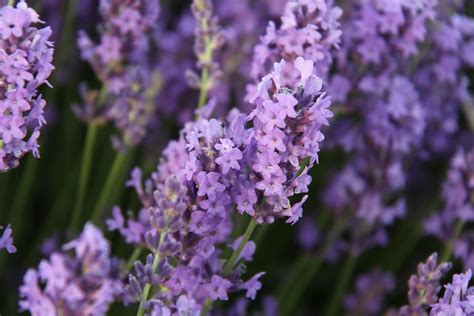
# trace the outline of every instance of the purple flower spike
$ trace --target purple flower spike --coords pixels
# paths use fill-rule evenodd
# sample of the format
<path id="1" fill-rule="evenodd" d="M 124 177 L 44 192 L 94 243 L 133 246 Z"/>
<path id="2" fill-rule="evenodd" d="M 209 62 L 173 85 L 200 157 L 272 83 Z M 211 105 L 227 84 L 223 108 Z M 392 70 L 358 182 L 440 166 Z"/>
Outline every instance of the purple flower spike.
<path id="1" fill-rule="evenodd" d="M 47 79 L 54 68 L 52 64 L 53 54 L 53 44 L 49 40 L 52 33 L 50 27 L 36 28 L 33 24 L 42 23 L 35 11 L 27 6 L 26 2 L 20 1 L 16 7 L 6 6 L 0 9 L 0 157 L 0 171 L 5 172 L 19 165 L 19 160 L 30 151 L 37 158 L 39 154 L 39 147 L 38 140 L 42 126 L 46 123 L 43 114 L 46 102 L 38 92 L 38 88 L 44 84 L 50 85 Z"/>
<path id="2" fill-rule="evenodd" d="M 109 305 L 121 296 L 123 291 L 123 285 L 119 275 L 118 262 L 110 256 L 110 246 L 98 228 L 90 224 L 86 224 L 83 231 L 79 237 L 63 246 L 63 251 L 52 253 L 49 259 L 45 259 L 40 262 L 38 270 L 31 268 L 25 274 L 23 284 L 20 288 L 20 300 L 19 304 L 22 311 L 28 311 L 33 315 L 56 315 L 60 314 L 71 315 L 106 315 Z"/>
<path id="3" fill-rule="evenodd" d="M 79 32 L 78 44 L 83 59 L 89 62 L 103 86 L 101 93 L 94 91 L 83 91 L 84 106 L 74 108 L 77 114 L 86 121 L 110 121 L 114 122 L 122 137 L 116 146 L 141 144 L 148 130 L 156 120 L 156 111 L 155 98 L 160 86 L 157 73 L 154 67 L 156 60 L 151 57 L 151 48 L 154 44 L 154 34 L 157 28 L 160 8 L 158 2 L 151 0 L 101 0 L 99 4 L 99 10 L 102 19 L 100 43 L 94 43 L 84 31 Z"/>

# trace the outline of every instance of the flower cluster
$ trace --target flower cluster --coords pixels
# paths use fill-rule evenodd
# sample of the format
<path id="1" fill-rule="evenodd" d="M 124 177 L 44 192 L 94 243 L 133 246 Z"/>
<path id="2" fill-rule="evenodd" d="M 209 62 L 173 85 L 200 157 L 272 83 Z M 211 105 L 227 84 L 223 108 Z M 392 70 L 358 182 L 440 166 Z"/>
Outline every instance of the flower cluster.
<path id="1" fill-rule="evenodd" d="M 85 106 L 81 108 L 76 108 L 76 112 L 86 120 L 112 120 L 123 135 L 123 142 L 127 145 L 140 143 L 145 136 L 147 130 L 153 122 L 156 110 L 154 99 L 159 87 L 159 81 L 152 67 L 155 60 L 149 56 L 152 49 L 152 37 L 158 20 L 159 8 L 156 1 L 148 0 L 101 0 L 99 9 L 102 19 L 100 42 L 96 45 L 83 31 L 79 35 L 78 44 L 81 51 L 82 58 L 88 61 L 102 83 L 102 90 L 100 94 L 93 91 L 85 95 Z M 90 102 L 89 94 L 96 95 Z"/>
<path id="2" fill-rule="evenodd" d="M 418 265 L 417 274 L 411 276 L 408 283 L 409 288 L 408 293 L 409 305 L 403 307 L 398 310 L 391 310 L 389 313 L 390 316 L 421 315 L 429 315 L 429 306 L 435 304 L 438 300 L 438 296 L 441 289 L 440 281 L 451 268 L 451 263 L 442 263 L 438 264 L 438 259 L 437 254 L 433 254 L 427 259 L 426 263 L 421 263 Z M 437 314 L 430 314 L 431 315 L 439 315 Z"/>
<path id="3" fill-rule="evenodd" d="M 322 80 L 313 74 L 313 62 L 298 56 L 293 65 L 299 75 L 296 84 L 292 85 L 282 71 L 287 63 L 283 60 L 279 63 L 275 63 L 273 72 L 263 78 L 257 89 L 257 94 L 254 102 L 256 109 L 249 115 L 252 119 L 254 140 L 250 145 L 255 156 L 252 167 L 255 177 L 249 177 L 250 183 L 255 182 L 254 186 L 258 195 L 263 194 L 263 198 L 256 198 L 252 191 L 242 190 L 243 197 L 237 208 L 240 212 L 259 217 L 260 221 L 272 222 L 274 217 L 284 216 L 288 218 L 287 222 L 295 223 L 302 215 L 302 204 L 307 199 L 307 195 L 299 202 L 290 207 L 289 198 L 295 194 L 307 192 L 312 178 L 307 173 L 318 160 L 319 143 L 325 139 L 321 131 L 322 127 L 329 124 L 328 120 L 333 115 L 329 108 L 332 100 L 322 91 Z M 258 206 L 257 213 L 254 205 L 247 206 L 248 202 L 265 201 Z M 248 186 L 242 185 L 243 190 Z"/>
<path id="4" fill-rule="evenodd" d="M 356 0 L 350 9 L 351 20 L 347 22 L 346 29 L 352 31 L 344 33 L 344 41 L 350 42 L 351 50 L 356 53 L 364 64 L 374 63 L 380 65 L 387 56 L 397 51 L 405 57 L 408 57 L 418 52 L 418 45 L 425 39 L 427 31 L 426 21 L 434 20 L 436 0 L 418 0 L 414 1 L 410 0 L 393 1 L 367 0 Z"/>
<path id="5" fill-rule="evenodd" d="M 12 230 L 9 224 L 3 231 L 3 233 L 0 239 L 0 250 L 7 249 L 5 250 L 9 253 L 14 253 L 16 252 L 16 248 L 13 243 Z M 3 229 L 2 225 L 1 227 L 0 225 L 0 229 Z"/>
<path id="6" fill-rule="evenodd" d="M 200 312 L 206 300 L 228 300 L 228 292 L 241 289 L 247 292 L 247 297 L 254 298 L 256 291 L 262 286 L 258 280 L 262 273 L 256 275 L 244 283 L 240 278 L 241 272 L 223 275 L 217 246 L 228 240 L 231 229 L 230 214 L 225 212 L 223 206 L 220 210 L 215 204 L 207 209 L 203 206 L 207 203 L 211 204 L 210 199 L 204 200 L 196 187 L 185 183 L 177 176 L 170 176 L 164 183 L 159 184 L 154 194 L 156 204 L 149 209 L 151 229 L 145 233 L 146 244 L 153 253 L 147 257 L 146 263 L 135 262 L 135 273 L 130 275 L 130 280 L 127 289 L 127 301 L 146 300 L 143 296 L 144 288 L 150 285 L 160 289 L 156 294 L 145 303 L 146 308 L 159 315 L 172 312 L 196 314 Z M 247 243 L 240 259 L 251 260 L 255 247 L 254 243 Z M 213 190 L 209 185 L 205 192 L 211 196 L 219 195 L 219 190 Z"/>
<path id="7" fill-rule="evenodd" d="M 221 74 L 218 63 L 214 61 L 213 57 L 215 53 L 224 43 L 224 37 L 219 25 L 217 17 L 213 15 L 213 8 L 211 0 L 195 0 L 191 7 L 193 14 L 196 19 L 198 26 L 195 30 L 194 52 L 197 57 L 197 67 L 202 73 L 201 78 L 194 72 L 190 70 L 186 73 L 189 85 L 193 88 L 201 90 L 199 102 L 199 106 L 203 106 L 205 102 L 204 95 L 210 90 L 215 87 L 216 83 L 220 78 Z"/>
<path id="8" fill-rule="evenodd" d="M 124 224 L 124 218 L 118 210 L 114 210 L 114 217 L 108 221 L 109 228 L 118 230 L 132 243 L 145 243 L 152 253 L 144 264 L 137 262 L 128 288 L 129 300 L 144 299 L 142 293 L 148 285 L 158 286 L 162 290 L 144 304 L 151 310 L 177 310 L 179 302 L 185 301 L 197 310 L 201 309 L 205 301 L 227 300 L 227 292 L 241 289 L 246 290 L 246 297 L 253 298 L 261 285 L 258 280 L 264 273 L 260 273 L 244 283 L 240 278 L 243 271 L 239 268 L 229 273 L 221 269 L 219 245 L 228 244 L 235 250 L 242 239 L 230 240 L 232 209 L 251 215 L 258 223 L 273 222 L 275 217 L 286 217 L 288 222 L 295 223 L 302 215 L 302 205 L 307 197 L 291 206 L 290 199 L 293 195 L 307 192 L 311 178 L 307 172 L 318 160 L 319 143 L 324 139 L 321 129 L 333 114 L 329 111 L 330 99 L 321 91 L 322 85 L 321 79 L 313 75 L 313 63 L 298 57 L 294 67 L 301 73 L 295 86 L 286 85 L 280 71 L 285 62 L 275 64 L 275 71 L 263 78 L 259 86 L 259 94 L 255 101 L 256 109 L 248 117 L 235 111 L 230 114 L 225 122 L 203 117 L 198 121 L 186 124 L 179 141 L 170 143 L 158 168 L 149 181 L 142 185 L 140 172 L 136 169 L 129 184 L 134 186 L 144 206 L 140 213 L 142 219 L 148 211 L 150 224 L 140 221 L 128 221 L 128 228 L 137 223 L 133 230 L 141 234 L 131 234 Z M 248 241 L 238 259 L 250 261 L 256 245 Z"/>
<path id="9" fill-rule="evenodd" d="M 29 268 L 24 277 L 23 284 L 20 289 L 20 310 L 29 311 L 33 316 L 54 315 L 105 315 L 110 304 L 121 296 L 123 291 L 123 286 L 119 276 L 118 262 L 110 257 L 110 246 L 98 228 L 90 224 L 86 224 L 83 231 L 79 237 L 64 245 L 62 252 L 53 252 L 48 260 L 41 260 L 38 270 Z M 73 255 L 67 254 L 69 250 L 73 250 Z"/>
<path id="10" fill-rule="evenodd" d="M 220 106 L 214 110 L 219 114 L 225 113 L 233 104 L 233 99 L 242 100 L 245 94 L 245 86 L 248 80 L 251 66 L 251 59 L 253 48 L 258 39 L 258 34 L 262 33 L 268 20 L 276 19 L 280 15 L 287 0 L 263 0 L 259 1 L 244 0 L 232 2 L 213 1 L 214 19 L 218 17 L 220 27 L 219 36 L 224 38 L 224 45 L 213 52 L 213 58 L 214 64 L 219 64 L 220 72 L 218 81 L 212 80 L 213 89 L 209 90 L 209 94 Z M 184 76 L 187 72 L 192 85 L 196 86 L 199 80 L 197 76 L 189 76 L 189 70 L 195 68 L 195 61 L 196 57 L 189 48 L 193 45 L 196 20 L 192 15 L 190 10 L 186 10 L 177 17 L 163 6 L 163 14 L 155 38 L 160 58 L 156 66 L 162 78 L 164 93 L 158 94 L 157 103 L 160 111 L 166 116 L 172 114 L 177 116 L 180 123 L 185 122 L 191 119 L 196 105 L 196 91 L 187 85 Z M 244 110 L 249 110 L 247 105 Z"/>
<path id="11" fill-rule="evenodd" d="M 5 172 L 12 168 L 18 166 L 20 158 L 30 151 L 35 157 L 39 157 L 38 142 L 41 127 L 45 124 L 43 113 L 46 102 L 38 92 L 38 88 L 44 83 L 49 84 L 47 80 L 54 68 L 52 64 L 53 54 L 53 45 L 49 40 L 52 31 L 49 27 L 39 28 L 33 25 L 41 22 L 36 12 L 27 6 L 26 2 L 20 1 L 16 7 L 6 6 L 0 9 L 0 143 L 0 171 Z"/>
<path id="12" fill-rule="evenodd" d="M 337 218 L 350 218 L 348 227 L 358 227 L 351 234 L 349 246 L 358 250 L 372 246 L 386 244 L 388 240 L 385 227 L 393 224 L 394 220 L 405 216 L 406 200 L 404 189 L 412 178 L 406 169 L 418 159 L 429 157 L 429 153 L 447 147 L 446 143 L 452 144 L 452 136 L 457 130 L 458 112 L 462 103 L 467 99 L 466 86 L 467 79 L 462 79 L 461 64 L 468 64 L 464 53 L 470 41 L 471 19 L 454 14 L 446 15 L 444 6 L 437 6 L 437 1 L 383 1 L 359 0 L 348 6 L 342 19 L 344 37 L 333 66 L 334 72 L 330 75 L 328 90 L 337 104 L 338 119 L 329 131 L 331 142 L 344 150 L 348 156 L 347 164 L 334 175 L 323 195 L 323 200 L 336 214 Z M 447 53 L 435 42 L 441 42 L 444 27 L 433 26 L 434 16 L 438 16 L 441 24 L 457 25 L 450 30 L 456 40 Z M 440 66 L 444 71 L 451 70 L 452 84 L 434 73 L 435 65 L 439 64 L 446 54 L 457 59 L 455 68 Z M 423 47 L 431 47 L 427 52 Z"/>
<path id="13" fill-rule="evenodd" d="M 474 67 L 474 61 L 474 19 L 458 13 L 455 6 L 440 6 L 438 10 L 437 26 L 428 33 L 428 39 L 424 45 L 431 48 L 415 63 L 416 70 L 413 80 L 420 95 L 420 102 L 425 110 L 426 120 L 426 130 L 424 140 L 426 149 L 430 152 L 439 153 L 448 153 L 454 151 L 453 138 L 461 128 L 459 124 L 459 112 L 463 104 L 472 102 L 469 93 L 469 80 L 462 67 Z M 454 12 L 448 16 L 447 12 Z"/>
<path id="14" fill-rule="evenodd" d="M 252 101 L 259 79 L 266 74 L 273 64 L 284 58 L 288 62 L 282 70 L 289 82 L 293 83 L 297 80 L 298 72 L 293 67 L 293 62 L 300 56 L 314 62 L 315 66 L 312 71 L 317 75 L 325 80 L 332 62 L 332 49 L 338 47 L 342 34 L 338 20 L 342 14 L 342 10 L 330 2 L 320 0 L 300 1 L 289 1 L 285 8 L 285 12 L 281 19 L 281 24 L 278 28 L 273 21 L 269 23 L 265 35 L 261 38 L 261 42 L 255 47 L 250 78 L 254 82 L 247 86 L 248 94 L 247 98 Z"/>

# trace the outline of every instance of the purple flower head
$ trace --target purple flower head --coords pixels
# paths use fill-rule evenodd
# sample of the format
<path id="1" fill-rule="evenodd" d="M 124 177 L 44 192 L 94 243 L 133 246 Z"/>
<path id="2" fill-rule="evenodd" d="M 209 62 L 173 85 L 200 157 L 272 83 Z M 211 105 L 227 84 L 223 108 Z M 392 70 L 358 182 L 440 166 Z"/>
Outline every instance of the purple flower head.
<path id="1" fill-rule="evenodd" d="M 252 121 L 256 150 L 252 159 L 252 168 L 255 173 L 255 186 L 257 194 L 263 194 L 265 203 L 257 214 L 260 221 L 272 221 L 274 216 L 281 217 L 289 217 L 287 222 L 294 223 L 302 216 L 302 205 L 306 197 L 291 207 L 288 199 L 297 192 L 306 192 L 311 179 L 307 173 L 318 160 L 319 144 L 324 138 L 321 130 L 324 126 L 329 124 L 328 119 L 333 116 L 329 108 L 331 101 L 322 90 L 321 79 L 312 74 L 296 71 L 298 80 L 294 84 L 286 83 L 281 71 L 287 63 L 283 61 L 274 65 L 274 71 L 263 78 L 258 87 L 258 91 L 253 102 L 256 108 L 248 117 Z M 311 61 L 298 58 L 294 65 L 314 65 Z M 267 110 L 269 106 L 279 106 L 278 116 L 273 112 Z"/>
<path id="2" fill-rule="evenodd" d="M 20 1 L 16 7 L 6 6 L 0 9 L 0 143 L 0 171 L 5 172 L 17 166 L 21 157 L 31 151 L 35 157 L 39 157 L 39 146 L 37 141 L 42 127 L 46 122 L 43 115 L 44 108 L 46 103 L 37 90 L 43 84 L 50 85 L 47 80 L 54 68 L 52 64 L 53 54 L 53 44 L 49 40 L 52 30 L 48 27 L 39 29 L 33 25 L 41 22 L 35 11 L 27 6 L 26 2 Z"/>
<path id="3" fill-rule="evenodd" d="M 118 271 L 117 261 L 110 257 L 110 246 L 98 229 L 90 224 L 86 224 L 83 231 L 79 237 L 63 246 L 63 252 L 53 252 L 48 260 L 41 260 L 38 270 L 30 268 L 24 276 L 23 284 L 20 288 L 20 310 L 28 311 L 33 315 L 54 315 L 63 313 L 74 315 L 78 314 L 85 315 L 105 315 L 110 304 L 122 295 L 122 284 Z M 69 256 L 68 250 L 73 250 Z"/>
<path id="4" fill-rule="evenodd" d="M 135 145 L 141 143 L 145 137 L 148 130 L 154 122 L 156 113 L 155 98 L 160 85 L 156 71 L 154 67 L 155 61 L 151 56 L 150 51 L 153 44 L 153 34 L 157 26 L 159 11 L 159 5 L 155 1 L 147 0 L 134 1 L 100 0 L 99 11 L 102 19 L 100 43 L 95 44 L 83 30 L 79 34 L 78 42 L 82 58 L 89 62 L 103 86 L 101 93 L 92 91 L 88 93 L 95 95 L 90 103 L 86 94 L 84 106 L 76 108 L 77 114 L 85 120 L 113 121 L 118 129 L 122 134 L 121 141 L 127 145 Z"/>

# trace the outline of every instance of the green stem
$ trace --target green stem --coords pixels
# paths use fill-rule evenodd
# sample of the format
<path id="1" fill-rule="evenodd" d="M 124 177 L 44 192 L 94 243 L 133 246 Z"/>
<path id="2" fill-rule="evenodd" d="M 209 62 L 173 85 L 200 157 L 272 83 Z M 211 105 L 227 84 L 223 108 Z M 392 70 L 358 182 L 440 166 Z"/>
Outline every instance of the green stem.
<path id="1" fill-rule="evenodd" d="M 319 270 L 323 262 L 322 257 L 314 257 L 307 255 L 300 257 L 296 265 L 288 277 L 284 287 L 283 287 L 279 296 L 280 300 L 280 315 L 284 316 L 291 315 L 299 300 L 302 294 L 309 285 Z"/>
<path id="2" fill-rule="evenodd" d="M 350 280 L 356 265 L 357 258 L 354 254 L 349 253 L 344 264 L 342 272 L 336 284 L 336 287 L 334 291 L 331 296 L 329 304 L 327 306 L 323 315 L 328 316 L 333 316 L 337 315 L 339 310 L 341 306 L 341 301 L 343 296 L 346 292 L 349 285 Z"/>
<path id="3" fill-rule="evenodd" d="M 7 197 L 9 193 L 9 189 L 11 188 L 10 182 L 11 183 L 12 174 L 6 173 L 8 174 L 3 174 L 0 178 L 0 201 L 7 201 Z M 4 224 L 7 220 L 6 216 L 9 216 L 8 212 L 9 206 L 4 203 L 0 203 L 0 222 Z"/>
<path id="4" fill-rule="evenodd" d="M 443 251 L 440 257 L 439 263 L 440 262 L 446 262 L 450 260 L 455 242 L 457 241 L 462 232 L 465 223 L 462 221 L 458 221 L 456 224 L 453 234 L 452 238 L 447 242 Z"/>
<path id="5" fill-rule="evenodd" d="M 140 300 L 140 304 L 137 312 L 137 316 L 143 316 L 145 312 L 144 304 L 148 299 L 149 294 L 151 289 L 151 284 L 147 283 L 144 287 Z M 160 254 L 159 250 L 160 246 L 163 242 L 166 235 L 164 232 L 160 235 L 160 239 L 152 265 L 152 272 L 155 273 L 157 268 L 160 261 Z"/>
<path id="6" fill-rule="evenodd" d="M 134 263 L 138 258 L 141 254 L 143 250 L 142 248 L 135 248 L 126 265 L 125 271 L 128 272 L 132 269 Z"/>
<path id="7" fill-rule="evenodd" d="M 198 109 L 202 108 L 206 104 L 208 92 L 210 87 L 209 77 L 210 75 L 210 65 L 213 59 L 214 51 L 216 48 L 215 42 L 208 33 L 209 29 L 209 25 L 210 21 L 206 18 L 198 19 L 200 24 L 200 28 L 204 31 L 204 53 L 197 56 L 199 61 L 203 66 L 200 79 L 200 90 L 198 104 Z M 195 1 L 195 3 L 198 7 L 199 11 L 205 11 L 204 1 Z"/>
<path id="8" fill-rule="evenodd" d="M 34 183 L 34 179 L 38 169 L 38 161 L 34 157 L 30 155 L 26 162 L 25 168 L 22 173 L 20 182 L 17 189 L 13 203 L 11 207 L 10 218 L 10 222 L 14 231 L 14 239 L 15 237 L 17 248 L 22 246 L 18 243 L 23 240 L 23 233 L 25 230 L 25 223 L 29 223 L 29 221 L 25 220 L 26 216 L 25 211 L 27 210 L 26 203 L 30 201 L 29 196 Z M 4 261 L 7 259 L 5 255 L 0 257 L 0 271 L 3 271 Z"/>
<path id="9" fill-rule="evenodd" d="M 29 196 L 33 186 L 35 177 L 38 169 L 38 162 L 33 156 L 29 156 L 24 170 L 22 174 L 21 181 L 18 186 L 13 204 L 11 208 L 11 223 L 14 228 L 15 234 L 20 241 L 23 230 L 23 227 L 25 223 L 25 217 L 26 205 L 29 200 Z"/>
<path id="10" fill-rule="evenodd" d="M 396 276 L 406 261 L 411 255 L 417 246 L 423 236 L 423 231 L 421 225 L 413 225 L 414 221 L 418 223 L 424 219 L 420 216 L 415 216 L 406 219 L 399 227 L 395 234 L 391 239 L 391 244 L 378 254 L 378 259 L 374 261 L 379 263 L 383 270 L 394 272 Z M 422 213 L 426 215 L 426 212 Z M 406 242 L 408 240 L 411 242 Z"/>
<path id="11" fill-rule="evenodd" d="M 200 91 L 198 105 L 198 109 L 202 108 L 205 104 L 207 99 L 208 89 L 209 91 L 208 85 L 209 75 L 209 71 L 207 67 L 205 67 L 202 71 L 201 75 L 200 86 Z"/>
<path id="12" fill-rule="evenodd" d="M 283 316 L 290 315 L 296 306 L 300 298 L 308 287 L 321 266 L 325 255 L 331 247 L 346 226 L 347 222 L 346 220 L 339 220 L 335 224 L 327 235 L 322 246 L 316 253 L 316 255 L 307 255 L 300 257 L 296 264 L 291 270 L 278 293 L 280 305 L 280 314 Z"/>
<path id="13" fill-rule="evenodd" d="M 242 238 L 242 239 L 237 248 L 232 254 L 230 258 L 226 263 L 224 267 L 224 276 L 227 276 L 232 270 L 236 264 L 239 256 L 252 235 L 255 229 L 257 224 L 256 220 L 252 218 L 247 227 Z"/>
<path id="14" fill-rule="evenodd" d="M 9 0 L 7 4 L 9 6 L 14 6 L 14 4 L 15 0 Z"/>
<path id="15" fill-rule="evenodd" d="M 61 36 L 60 43 L 58 51 L 60 51 L 61 55 L 58 59 L 58 68 L 64 64 L 69 56 L 70 50 L 75 45 L 68 45 L 68 41 L 75 36 L 70 36 L 73 31 L 74 27 L 75 14 L 77 5 L 77 0 L 70 0 L 67 7 L 63 27 L 63 31 Z"/>
<path id="16" fill-rule="evenodd" d="M 224 271 L 223 273 L 226 277 L 232 270 L 236 264 L 239 257 L 245 246 L 250 239 L 255 229 L 257 224 L 256 219 L 252 218 L 247 227 L 245 231 L 241 241 L 238 246 L 233 252 L 230 258 L 226 263 L 224 267 Z M 207 316 L 212 306 L 212 302 L 210 300 L 206 300 L 200 314 L 202 316 Z"/>
<path id="17" fill-rule="evenodd" d="M 87 187 L 89 180 L 92 159 L 95 146 L 97 138 L 98 124 L 94 122 L 88 124 L 87 134 L 86 137 L 85 148 L 83 152 L 81 168 L 77 193 L 77 198 L 74 210 L 73 215 L 71 219 L 69 227 L 73 233 L 77 231 L 81 218 L 84 206 L 84 200 L 86 195 Z"/>
<path id="18" fill-rule="evenodd" d="M 103 210 L 105 208 L 111 203 L 113 192 L 115 187 L 122 185 L 119 181 L 123 172 L 123 170 L 126 166 L 128 159 L 128 155 L 131 155 L 131 149 L 128 149 L 126 153 L 118 152 L 114 160 L 110 173 L 109 173 L 105 184 L 101 192 L 99 199 L 94 208 L 94 210 L 91 218 L 94 223 L 98 224 Z"/>

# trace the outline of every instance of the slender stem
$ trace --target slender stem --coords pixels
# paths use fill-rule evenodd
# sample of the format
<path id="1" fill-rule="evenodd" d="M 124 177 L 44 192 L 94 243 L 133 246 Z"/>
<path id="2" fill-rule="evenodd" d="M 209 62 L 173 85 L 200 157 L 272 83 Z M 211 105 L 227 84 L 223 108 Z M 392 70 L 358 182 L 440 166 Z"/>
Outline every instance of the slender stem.
<path id="1" fill-rule="evenodd" d="M 224 271 L 223 273 L 226 277 L 232 270 L 236 264 L 240 255 L 248 241 L 249 241 L 255 229 L 257 224 L 256 219 L 252 218 L 247 227 L 245 231 L 241 241 L 236 249 L 235 249 L 230 258 L 226 263 L 224 267 Z M 212 306 L 212 301 L 206 300 L 200 314 L 202 316 L 207 316 Z"/>
<path id="2" fill-rule="evenodd" d="M 33 186 L 35 177 L 38 169 L 38 161 L 31 155 L 28 159 L 15 195 L 15 199 L 11 208 L 11 223 L 14 228 L 15 226 L 15 233 L 19 241 L 23 232 L 23 227 L 26 221 L 25 220 L 26 203 L 29 201 L 29 196 Z"/>
<path id="3" fill-rule="evenodd" d="M 145 310 L 144 306 L 148 298 L 151 288 L 152 285 L 150 283 L 146 283 L 144 287 L 142 294 L 140 298 L 140 304 L 136 315 L 139 316 L 143 316 L 145 312 Z M 152 272 L 155 273 L 157 268 L 160 261 L 160 252 L 159 250 L 160 246 L 163 242 L 166 235 L 164 231 L 160 236 L 159 244 L 158 245 L 152 265 Z"/>
<path id="4" fill-rule="evenodd" d="M 357 256 L 353 255 L 354 254 L 349 253 L 344 264 L 342 272 L 336 284 L 334 291 L 331 296 L 329 304 L 327 306 L 323 315 L 328 316 L 334 316 L 338 314 L 341 305 L 341 301 L 343 296 L 346 292 L 352 275 L 356 265 L 357 260 Z"/>
<path id="5" fill-rule="evenodd" d="M 236 264 L 239 256 L 252 235 L 255 229 L 257 224 L 256 220 L 252 218 L 247 227 L 240 243 L 236 249 L 232 254 L 230 258 L 226 263 L 224 267 L 224 276 L 227 276 L 232 270 Z"/>
<path id="6" fill-rule="evenodd" d="M 26 205 L 30 200 L 29 196 L 34 183 L 34 179 L 38 169 L 38 161 L 33 156 L 29 156 L 26 162 L 25 168 L 22 173 L 20 182 L 16 190 L 15 198 L 11 207 L 10 222 L 14 230 L 16 245 L 22 247 L 18 243 L 22 241 L 22 236 L 25 230 L 25 224 L 30 223 L 25 218 L 26 216 L 25 211 L 27 210 Z M 4 256 L 0 256 L 0 271 L 2 271 L 6 258 L 5 254 Z"/>
<path id="7" fill-rule="evenodd" d="M 444 249 L 440 257 L 440 261 L 438 262 L 446 262 L 450 260 L 455 242 L 457 241 L 462 232 L 464 225 L 464 221 L 459 220 L 456 224 L 453 234 L 451 238 L 446 244 Z"/>
<path id="8" fill-rule="evenodd" d="M 58 67 L 62 66 L 66 61 L 69 56 L 70 49 L 75 45 L 68 45 L 68 41 L 75 36 L 70 36 L 74 29 L 74 23 L 77 4 L 77 0 L 69 0 L 66 10 L 65 18 L 63 26 L 63 30 L 60 41 L 59 50 L 61 54 L 58 59 Z"/>
<path id="9" fill-rule="evenodd" d="M 7 4 L 9 6 L 14 6 L 14 4 L 15 0 L 9 0 Z"/>
<path id="10" fill-rule="evenodd" d="M 94 122 L 88 124 L 87 134 L 86 137 L 85 148 L 83 152 L 81 168 L 77 193 L 77 197 L 73 215 L 71 218 L 70 224 L 69 226 L 72 232 L 76 232 L 79 224 L 81 220 L 81 216 L 83 211 L 84 205 L 84 200 L 86 195 L 87 187 L 89 180 L 92 159 L 95 146 L 97 138 L 98 124 Z"/>
<path id="11" fill-rule="evenodd" d="M 208 79 L 209 81 L 209 70 L 206 66 L 202 71 L 201 75 L 200 86 L 200 91 L 198 105 L 198 109 L 203 107 L 205 104 L 207 99 L 207 95 L 209 88 Z"/>
<path id="12" fill-rule="evenodd" d="M 313 257 L 308 255 L 300 257 L 294 269 L 290 273 L 288 278 L 290 282 L 287 282 L 285 287 L 283 287 L 280 296 L 280 315 L 284 316 L 291 315 L 301 296 L 321 267 L 323 262 L 322 257 Z"/>
<path id="13" fill-rule="evenodd" d="M 135 248 L 126 265 L 125 270 L 128 273 L 131 269 L 134 263 L 138 258 L 141 254 L 143 250 L 142 248 Z"/>
<path id="14" fill-rule="evenodd" d="M 128 155 L 130 155 L 132 150 L 128 149 L 125 153 L 118 152 L 114 160 L 111 170 L 108 175 L 106 182 L 101 192 L 99 199 L 94 208 L 94 210 L 91 218 L 94 223 L 98 224 L 102 212 L 104 208 L 106 208 L 111 201 L 114 189 L 118 185 L 123 185 L 120 183 L 118 183 L 125 167 L 128 159 Z"/>
<path id="15" fill-rule="evenodd" d="M 207 100 L 207 95 L 210 88 L 210 83 L 209 81 L 211 64 L 213 59 L 214 51 L 216 47 L 214 39 L 209 35 L 209 25 L 210 21 L 206 18 L 198 19 L 200 24 L 200 28 L 204 31 L 203 39 L 204 43 L 204 52 L 197 56 L 200 63 L 203 65 L 200 80 L 200 90 L 198 104 L 198 109 L 202 108 L 206 104 Z M 200 11 L 204 11 L 205 9 L 204 1 L 195 1 L 195 3 L 198 7 Z"/>
<path id="16" fill-rule="evenodd" d="M 296 264 L 291 270 L 286 280 L 279 291 L 280 313 L 282 316 L 291 315 L 299 300 L 317 273 L 323 262 L 324 257 L 327 252 L 332 246 L 347 224 L 347 220 L 338 220 L 327 235 L 320 249 L 316 253 L 316 255 L 306 255 L 299 258 Z"/>

